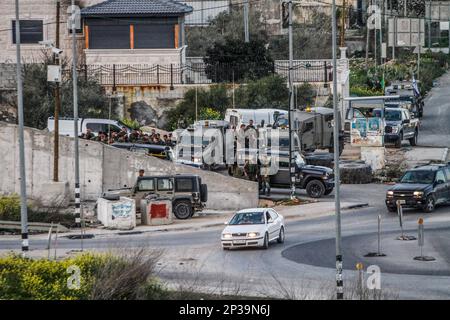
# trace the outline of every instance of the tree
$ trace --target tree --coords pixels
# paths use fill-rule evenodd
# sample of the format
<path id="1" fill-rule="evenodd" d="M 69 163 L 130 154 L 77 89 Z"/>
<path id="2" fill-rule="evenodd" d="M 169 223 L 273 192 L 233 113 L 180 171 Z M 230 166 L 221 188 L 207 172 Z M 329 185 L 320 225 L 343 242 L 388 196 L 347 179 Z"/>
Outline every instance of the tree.
<path id="1" fill-rule="evenodd" d="M 236 107 L 241 108 L 257 109 L 258 108 L 267 108 L 288 109 L 288 101 L 289 99 L 288 90 L 285 79 L 277 75 L 273 75 L 242 85 L 235 92 Z"/>
<path id="2" fill-rule="evenodd" d="M 205 71 L 209 78 L 216 82 L 227 82 L 238 81 L 244 79 L 257 79 L 268 75 L 273 72 L 274 62 L 266 48 L 264 41 L 257 39 L 252 39 L 247 43 L 241 39 L 226 38 L 224 43 L 220 42 L 215 42 L 207 51 L 207 55 L 204 59 L 206 66 Z"/>
<path id="3" fill-rule="evenodd" d="M 196 99 L 197 101 L 197 110 L 199 119 L 205 119 L 208 117 L 213 117 L 210 119 L 217 119 L 218 117 L 223 118 L 226 109 L 230 104 L 230 99 L 225 85 L 213 85 L 209 90 L 201 89 L 195 89 L 191 89 L 186 92 L 182 101 L 174 108 L 167 112 L 167 117 L 168 121 L 166 127 L 167 130 L 173 130 L 179 127 L 185 127 L 188 125 L 193 123 L 196 117 Z M 180 124 L 184 122 L 184 126 Z"/>
<path id="4" fill-rule="evenodd" d="M 211 43 L 224 43 L 226 39 L 244 40 L 243 10 L 232 10 L 229 12 L 221 12 L 217 17 L 210 21 L 209 25 L 206 27 L 187 27 L 186 32 L 187 52 L 188 56 L 205 56 L 208 48 L 210 47 Z M 255 10 L 249 10 L 249 27 L 250 39 L 258 39 L 267 42 L 268 36 L 261 18 L 261 14 Z"/>
<path id="5" fill-rule="evenodd" d="M 47 82 L 47 65 L 49 60 L 42 64 L 23 64 L 23 92 L 24 114 L 24 122 L 26 126 L 42 129 L 46 128 L 47 124 L 47 118 L 54 115 L 55 102 L 53 89 L 55 84 Z M 78 86 L 78 104 L 80 117 L 93 117 L 95 118 L 108 117 L 109 101 L 103 88 L 94 79 L 90 78 L 79 77 Z M 64 76 L 61 84 L 61 104 L 60 117 L 73 117 L 73 92 L 72 81 L 70 77 Z M 9 101 L 9 105 L 17 108 L 17 102 L 15 97 Z M 66 60 L 62 62 L 63 68 L 68 65 Z"/>
<path id="6" fill-rule="evenodd" d="M 311 22 L 307 24 L 302 24 L 294 23 L 293 28 L 293 49 L 294 59 L 326 59 L 330 58 L 332 54 L 331 21 L 330 16 L 324 13 L 318 12 L 313 12 L 311 15 Z M 270 37 L 268 49 L 274 60 L 284 60 L 288 59 L 288 36 L 284 35 Z"/>

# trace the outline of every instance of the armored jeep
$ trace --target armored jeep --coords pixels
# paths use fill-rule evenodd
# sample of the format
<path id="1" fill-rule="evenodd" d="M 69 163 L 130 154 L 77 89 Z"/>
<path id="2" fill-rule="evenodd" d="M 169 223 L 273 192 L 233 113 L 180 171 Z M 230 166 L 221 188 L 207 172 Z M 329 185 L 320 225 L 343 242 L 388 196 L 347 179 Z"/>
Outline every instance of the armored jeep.
<path id="1" fill-rule="evenodd" d="M 138 177 L 134 187 L 130 189 L 131 194 L 130 196 L 135 199 L 137 211 L 140 211 L 140 204 L 142 199 L 149 195 L 155 194 L 161 196 L 170 198 L 172 201 L 172 207 L 175 217 L 179 219 L 187 219 L 193 216 L 194 213 L 202 211 L 205 205 L 208 196 L 207 185 L 202 183 L 200 176 L 191 174 L 176 174 L 178 175 L 156 176 L 148 176 Z"/>
<path id="2" fill-rule="evenodd" d="M 334 116 L 333 109 L 321 107 L 314 108 L 310 108 L 306 111 L 296 110 L 292 112 L 294 130 L 298 133 L 301 141 L 301 150 L 304 152 L 312 152 L 317 149 L 329 149 L 329 152 L 334 153 L 333 124 L 336 123 L 339 125 L 339 154 L 343 153 L 344 143 L 344 133 L 341 129 L 341 120 L 334 121 Z M 286 114 L 279 117 L 277 124 L 279 126 L 288 126 L 288 119 Z"/>

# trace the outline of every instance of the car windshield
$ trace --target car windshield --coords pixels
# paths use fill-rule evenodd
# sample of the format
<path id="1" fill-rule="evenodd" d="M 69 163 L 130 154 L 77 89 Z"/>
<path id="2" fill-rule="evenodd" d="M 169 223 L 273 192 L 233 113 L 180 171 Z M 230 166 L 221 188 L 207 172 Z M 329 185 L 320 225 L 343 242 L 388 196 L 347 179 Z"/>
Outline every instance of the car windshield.
<path id="1" fill-rule="evenodd" d="M 257 224 L 264 224 L 265 222 L 264 216 L 263 212 L 246 212 L 244 213 L 239 213 L 235 214 L 229 223 L 229 225 L 238 225 Z"/>
<path id="2" fill-rule="evenodd" d="M 388 121 L 400 121 L 401 119 L 401 111 L 399 110 L 386 110 L 385 119 Z"/>
<path id="3" fill-rule="evenodd" d="M 433 183 L 435 175 L 435 172 L 431 171 L 409 171 L 405 173 L 405 175 L 401 178 L 400 182 L 403 183 L 428 184 L 429 184 Z"/>

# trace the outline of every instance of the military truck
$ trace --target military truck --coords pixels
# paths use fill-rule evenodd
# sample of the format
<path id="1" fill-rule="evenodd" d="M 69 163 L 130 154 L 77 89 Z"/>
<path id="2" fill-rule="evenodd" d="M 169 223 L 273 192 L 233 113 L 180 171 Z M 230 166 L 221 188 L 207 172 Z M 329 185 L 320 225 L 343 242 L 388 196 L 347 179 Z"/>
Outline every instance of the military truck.
<path id="1" fill-rule="evenodd" d="M 396 81 L 389 86 L 385 88 L 385 96 L 391 96 L 395 95 L 399 97 L 391 99 L 387 99 L 386 103 L 392 103 L 396 102 L 401 103 L 409 103 L 408 110 L 417 118 L 421 118 L 423 115 L 424 104 L 424 100 L 418 88 L 420 82 L 418 81 L 415 83 L 411 81 Z"/>
<path id="2" fill-rule="evenodd" d="M 304 152 L 312 152 L 318 149 L 328 149 L 330 153 L 334 153 L 334 131 L 333 126 L 335 122 L 334 117 L 333 109 L 321 107 L 317 107 L 315 108 L 308 108 L 307 111 L 294 110 L 292 116 L 294 129 L 297 133 L 301 142 L 301 150 Z M 339 126 L 339 154 L 342 154 L 344 147 L 344 133 L 341 127 L 340 118 L 337 122 Z M 286 127 L 288 123 L 288 115 L 281 115 L 277 122 L 277 126 Z"/>
<path id="3" fill-rule="evenodd" d="M 113 190 L 109 190 L 123 196 L 127 196 L 135 199 L 137 212 L 143 211 L 140 207 L 142 199 L 149 195 L 156 195 L 172 199 L 172 209 L 176 218 L 181 219 L 188 219 L 194 215 L 194 213 L 202 211 L 208 198 L 207 184 L 203 184 L 200 176 L 193 174 L 177 174 L 175 175 L 147 176 L 138 177 L 135 184 L 132 188 Z"/>

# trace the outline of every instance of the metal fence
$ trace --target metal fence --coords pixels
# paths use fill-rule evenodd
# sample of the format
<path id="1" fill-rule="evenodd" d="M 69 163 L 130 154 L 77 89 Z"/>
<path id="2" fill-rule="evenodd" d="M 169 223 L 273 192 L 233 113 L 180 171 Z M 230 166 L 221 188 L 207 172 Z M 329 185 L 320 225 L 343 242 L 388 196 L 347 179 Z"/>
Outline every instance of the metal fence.
<path id="1" fill-rule="evenodd" d="M 289 64 L 287 60 L 278 60 L 272 63 L 264 65 L 240 64 L 205 64 L 203 61 L 193 60 L 181 65 L 177 64 L 163 65 L 128 64 L 96 65 L 84 65 L 79 70 L 80 76 L 86 78 L 93 78 L 102 85 L 111 86 L 162 85 L 195 84 L 227 83 L 240 82 L 250 79 L 256 79 L 273 74 L 277 74 L 283 77 L 287 78 L 289 70 Z M 293 82 L 326 82 L 331 81 L 332 65 L 330 60 L 295 60 L 293 64 Z M 69 76 L 71 72 L 70 70 L 65 70 L 64 74 Z"/>

